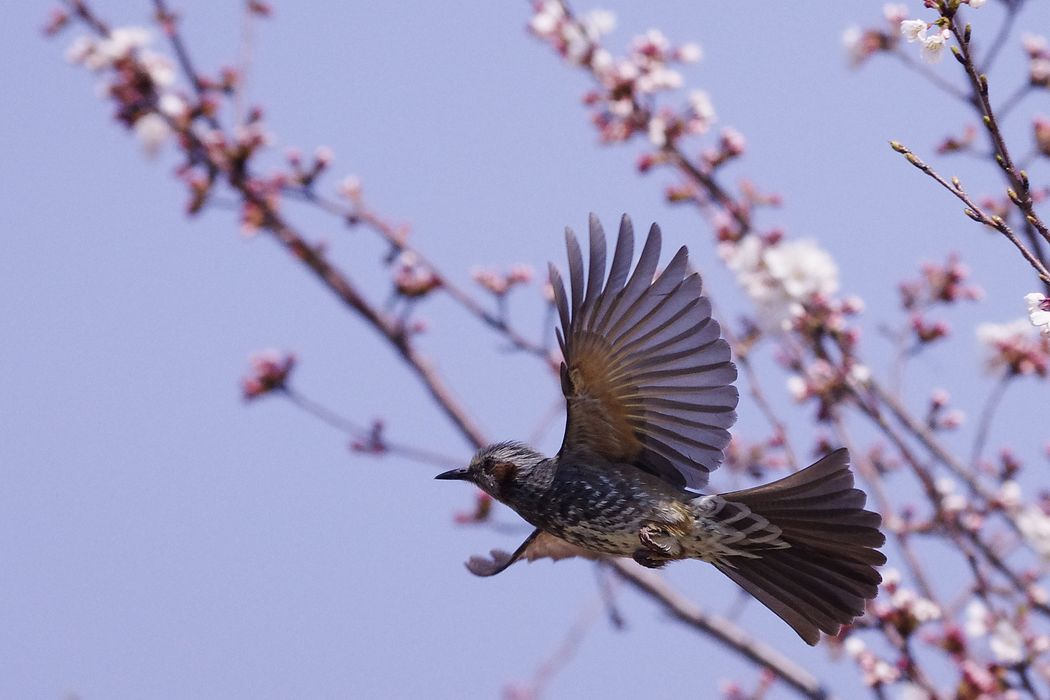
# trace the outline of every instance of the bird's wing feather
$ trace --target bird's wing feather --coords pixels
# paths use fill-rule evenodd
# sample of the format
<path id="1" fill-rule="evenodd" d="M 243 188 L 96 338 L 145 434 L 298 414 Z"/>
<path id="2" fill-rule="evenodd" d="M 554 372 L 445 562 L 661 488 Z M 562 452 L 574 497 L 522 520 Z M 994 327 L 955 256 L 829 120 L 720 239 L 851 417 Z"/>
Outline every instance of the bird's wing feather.
<path id="1" fill-rule="evenodd" d="M 722 462 L 737 404 L 736 369 L 730 360 L 730 350 L 703 294 L 701 277 L 689 269 L 687 248 L 681 248 L 660 275 L 656 277 L 661 245 L 660 229 L 653 224 L 633 272 L 629 275 L 633 249 L 633 230 L 629 217 L 623 218 L 605 287 L 606 237 L 595 215 L 590 216 L 589 259 L 585 280 L 583 254 L 571 229 L 566 230 L 569 270 L 569 294 L 556 268 L 549 268 L 561 328 L 556 332 L 564 357 L 560 376 L 568 407 L 567 427 L 561 453 L 588 452 L 614 462 L 630 463 L 679 487 L 699 488 L 706 484 L 708 473 Z"/>
<path id="2" fill-rule="evenodd" d="M 476 576 L 485 577 L 496 575 L 517 561 L 524 559 L 529 562 L 544 558 L 548 558 L 556 561 L 567 558 L 580 557 L 591 559 L 602 558 L 598 553 L 583 549 L 547 532 L 537 529 L 511 554 L 499 549 L 491 550 L 489 557 L 478 555 L 472 556 L 466 563 L 467 569 Z"/>

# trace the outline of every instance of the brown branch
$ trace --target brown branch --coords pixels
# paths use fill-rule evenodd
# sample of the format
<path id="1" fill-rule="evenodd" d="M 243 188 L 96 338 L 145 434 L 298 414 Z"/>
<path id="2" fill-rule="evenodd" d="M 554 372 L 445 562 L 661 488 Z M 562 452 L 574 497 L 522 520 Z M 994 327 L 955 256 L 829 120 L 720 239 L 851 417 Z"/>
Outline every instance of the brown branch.
<path id="1" fill-rule="evenodd" d="M 673 617 L 684 624 L 709 636 L 762 667 L 767 668 L 786 683 L 801 696 L 815 700 L 823 700 L 829 697 L 829 693 L 817 678 L 773 648 L 745 634 L 738 626 L 722 617 L 705 612 L 670 588 L 660 576 L 642 569 L 632 562 L 618 559 L 610 562 L 610 566 L 628 583 L 662 605 Z"/>
<path id="2" fill-rule="evenodd" d="M 327 212 L 338 216 L 351 225 L 364 225 L 376 233 L 397 252 L 410 251 L 421 264 L 433 273 L 440 284 L 440 288 L 461 306 L 488 326 L 506 337 L 514 348 L 545 358 L 549 355 L 545 346 L 530 341 L 509 325 L 505 319 L 487 310 L 472 296 L 455 284 L 434 265 L 422 252 L 408 244 L 404 235 L 371 210 L 361 206 L 349 207 L 318 194 L 310 187 L 287 188 L 286 192 L 318 207 Z"/>
<path id="3" fill-rule="evenodd" d="M 169 9 L 166 0 L 153 0 L 158 21 L 164 29 L 183 73 L 190 82 L 198 98 L 203 100 L 207 95 L 207 87 L 195 67 L 191 57 L 179 32 L 176 25 L 178 19 L 176 14 Z M 204 117 L 212 128 L 219 128 L 218 118 L 213 115 L 207 113 Z"/>
<path id="4" fill-rule="evenodd" d="M 1035 228 L 1046 242 L 1050 242 L 1050 231 L 1035 211 L 1027 174 L 1015 166 L 1012 160 L 990 101 L 987 76 L 980 72 L 975 63 L 970 50 L 970 25 L 960 28 L 956 16 L 948 16 L 949 28 L 959 45 L 952 48 L 952 53 L 962 65 L 971 85 L 973 93 L 973 101 L 982 116 L 982 121 L 988 133 L 996 154 L 995 159 L 1007 177 L 1010 187 L 1008 191 L 1013 202 L 1021 211 L 1028 225 Z M 1032 232 L 1029 243 L 1038 257 L 1043 258 L 1040 241 Z M 1043 277 L 1043 282 L 1050 286 L 1050 279 Z"/>

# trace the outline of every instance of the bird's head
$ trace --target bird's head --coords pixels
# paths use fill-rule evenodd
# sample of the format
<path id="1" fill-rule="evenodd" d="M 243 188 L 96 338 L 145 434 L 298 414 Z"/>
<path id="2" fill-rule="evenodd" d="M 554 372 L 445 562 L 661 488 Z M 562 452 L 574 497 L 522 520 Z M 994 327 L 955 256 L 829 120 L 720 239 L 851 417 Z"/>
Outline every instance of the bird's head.
<path id="1" fill-rule="evenodd" d="M 504 442 L 488 446 L 478 451 L 472 459 L 468 467 L 450 470 L 436 476 L 437 479 L 469 481 L 499 501 L 509 497 L 515 487 L 529 481 L 537 466 L 546 461 L 545 457 L 526 445 L 516 442 Z"/>

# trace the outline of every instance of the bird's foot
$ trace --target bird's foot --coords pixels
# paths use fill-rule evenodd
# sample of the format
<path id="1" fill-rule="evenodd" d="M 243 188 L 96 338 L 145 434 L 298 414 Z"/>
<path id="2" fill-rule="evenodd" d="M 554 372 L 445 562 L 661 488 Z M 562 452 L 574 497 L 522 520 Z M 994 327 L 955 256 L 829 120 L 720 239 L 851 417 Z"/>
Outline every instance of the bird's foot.
<path id="1" fill-rule="evenodd" d="M 639 539 L 643 547 L 657 554 L 665 556 L 670 559 L 676 558 L 681 554 L 682 548 L 677 536 L 667 525 L 661 523 L 647 522 L 639 529 Z"/>
<path id="2" fill-rule="evenodd" d="M 677 537 L 664 523 L 647 522 L 639 529 L 639 539 L 642 546 L 632 554 L 632 558 L 638 563 L 649 568 L 660 568 L 670 561 L 680 558 L 682 549 Z"/>
<path id="3" fill-rule="evenodd" d="M 664 567 L 672 558 L 649 549 L 643 548 L 639 548 L 631 555 L 635 562 L 647 568 L 658 569 Z"/>

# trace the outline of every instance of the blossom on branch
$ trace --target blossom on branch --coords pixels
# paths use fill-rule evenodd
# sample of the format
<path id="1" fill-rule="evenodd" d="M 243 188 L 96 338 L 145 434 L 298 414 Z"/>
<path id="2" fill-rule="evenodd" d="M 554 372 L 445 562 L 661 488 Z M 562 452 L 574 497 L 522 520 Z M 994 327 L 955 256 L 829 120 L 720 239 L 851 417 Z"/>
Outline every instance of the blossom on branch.
<path id="1" fill-rule="evenodd" d="M 1032 325 L 1039 329 L 1043 335 L 1050 336 L 1050 299 L 1041 293 L 1030 293 L 1025 296 L 1025 300 L 1028 307 L 1029 318 Z"/>
<path id="2" fill-rule="evenodd" d="M 790 330 L 792 320 L 805 314 L 805 304 L 821 299 L 828 300 L 839 290 L 838 269 L 833 258 L 813 240 L 805 239 L 792 241 L 768 240 L 753 235 L 736 242 L 725 242 L 719 246 L 719 251 L 730 270 L 736 273 L 738 282 L 757 307 L 760 324 L 769 332 Z"/>
<path id="3" fill-rule="evenodd" d="M 921 54 L 923 59 L 930 63 L 938 63 L 943 57 L 943 53 L 951 34 L 947 29 L 943 29 L 929 36 L 922 40 L 922 49 Z"/>
<path id="4" fill-rule="evenodd" d="M 416 253 L 410 250 L 400 252 L 395 262 L 393 279 L 397 293 L 403 297 L 412 298 L 422 297 L 441 286 L 441 279 L 435 272 L 421 261 Z"/>
<path id="5" fill-rule="evenodd" d="M 266 350 L 249 356 L 250 374 L 242 380 L 242 392 L 245 400 L 252 400 L 269 393 L 283 389 L 290 374 L 296 363 L 296 356 L 292 353 L 282 353 L 276 350 Z"/>
<path id="6" fill-rule="evenodd" d="M 1019 319 L 1012 322 L 1003 324 L 983 323 L 976 328 L 977 339 L 985 346 L 986 369 L 992 374 L 1033 375 L 1046 378 L 1050 362 L 1050 335 L 1036 336 L 1029 319 Z"/>

